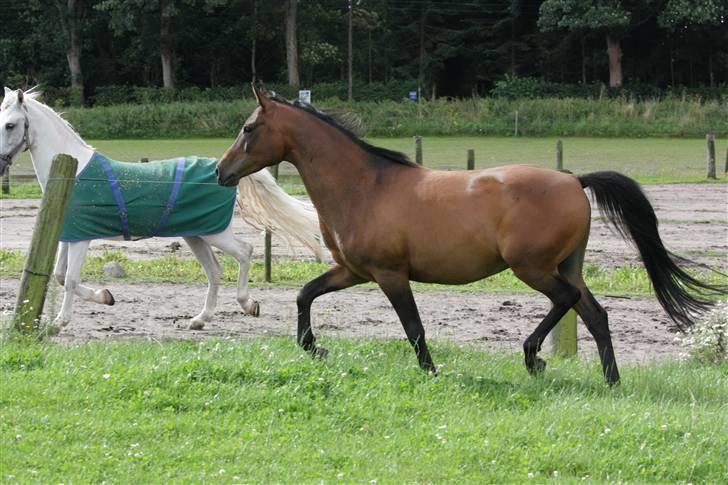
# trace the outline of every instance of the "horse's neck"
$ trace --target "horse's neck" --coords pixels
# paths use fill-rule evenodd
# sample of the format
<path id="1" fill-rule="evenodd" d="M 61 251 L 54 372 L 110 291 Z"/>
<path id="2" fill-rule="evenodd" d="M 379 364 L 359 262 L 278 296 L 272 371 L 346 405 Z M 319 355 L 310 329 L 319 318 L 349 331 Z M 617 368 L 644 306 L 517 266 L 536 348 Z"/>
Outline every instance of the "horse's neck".
<path id="1" fill-rule="evenodd" d="M 310 131 L 305 133 L 298 132 L 293 135 L 294 144 L 287 159 L 296 166 L 311 199 L 324 220 L 332 222 L 345 212 L 341 208 L 348 208 L 362 201 L 362 196 L 371 192 L 379 176 L 379 169 L 371 162 L 369 154 L 333 128 L 326 126 L 326 130 L 335 130 L 319 139 L 312 139 Z"/>
<path id="2" fill-rule="evenodd" d="M 43 190 L 45 189 L 52 162 L 56 155 L 63 153 L 74 157 L 78 162 L 77 175 L 85 167 L 94 153 L 94 149 L 88 145 L 55 113 L 49 108 L 41 106 L 37 101 L 28 102 L 29 122 L 29 139 L 31 143 L 30 153 L 36 175 Z"/>

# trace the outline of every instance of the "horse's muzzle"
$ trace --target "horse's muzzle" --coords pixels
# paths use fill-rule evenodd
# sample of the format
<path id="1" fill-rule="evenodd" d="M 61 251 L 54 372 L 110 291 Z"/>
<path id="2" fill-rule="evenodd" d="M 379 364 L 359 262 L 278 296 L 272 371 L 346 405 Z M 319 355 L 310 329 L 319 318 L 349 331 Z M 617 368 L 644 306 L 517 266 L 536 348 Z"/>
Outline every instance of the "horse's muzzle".
<path id="1" fill-rule="evenodd" d="M 218 184 L 222 186 L 235 186 L 237 183 L 237 178 L 235 173 L 227 173 L 216 168 L 215 172 L 217 177 Z"/>

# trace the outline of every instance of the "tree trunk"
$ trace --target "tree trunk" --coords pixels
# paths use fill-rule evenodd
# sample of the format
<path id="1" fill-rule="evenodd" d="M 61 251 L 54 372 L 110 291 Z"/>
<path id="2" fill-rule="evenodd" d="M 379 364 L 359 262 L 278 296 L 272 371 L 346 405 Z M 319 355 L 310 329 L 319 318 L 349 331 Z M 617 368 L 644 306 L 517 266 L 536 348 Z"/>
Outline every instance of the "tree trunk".
<path id="1" fill-rule="evenodd" d="M 348 100 L 350 103 L 353 99 L 353 9 L 352 0 L 349 0 L 348 21 L 348 51 L 347 55 L 348 73 Z"/>
<path id="2" fill-rule="evenodd" d="M 253 0 L 253 12 L 252 16 L 253 28 L 253 32 L 251 46 L 251 79 L 254 84 L 257 80 L 256 59 L 257 36 L 258 22 L 258 5 L 257 0 Z"/>
<path id="3" fill-rule="evenodd" d="M 372 85 L 372 78 L 373 80 L 372 71 L 372 33 L 371 29 L 369 29 L 368 34 L 368 83 Z"/>
<path id="4" fill-rule="evenodd" d="M 82 42 L 80 25 L 83 7 L 83 0 L 56 0 L 55 4 L 58 10 L 60 17 L 60 23 L 66 42 L 66 54 L 71 80 L 71 99 L 72 103 L 81 105 L 85 104 L 84 89 L 84 83 L 81 62 Z"/>
<path id="5" fill-rule="evenodd" d="M 285 20 L 285 32 L 286 52 L 288 76 L 288 83 L 290 87 L 298 88 L 300 84 L 298 61 L 297 26 L 297 0 L 288 0 L 287 4 Z"/>
<path id="6" fill-rule="evenodd" d="M 169 0 L 160 0 L 160 47 L 162 70 L 164 88 L 175 88 L 175 83 L 174 56 L 175 53 L 172 35 L 172 19 L 170 12 Z"/>
<path id="7" fill-rule="evenodd" d="M 425 31 L 426 11 L 424 3 L 422 2 L 421 7 L 419 29 L 419 60 L 418 83 L 418 102 L 423 87 L 425 72 L 425 57 L 426 53 L 425 46 Z"/>
<path id="8" fill-rule="evenodd" d="M 585 84 L 587 83 L 586 66 L 586 54 L 585 41 L 585 37 L 581 36 L 581 71 L 582 83 Z"/>
<path id="9" fill-rule="evenodd" d="M 622 49 L 621 47 L 620 40 L 607 33 L 606 38 L 609 61 L 610 87 L 621 87 L 623 82 L 622 65 Z"/>

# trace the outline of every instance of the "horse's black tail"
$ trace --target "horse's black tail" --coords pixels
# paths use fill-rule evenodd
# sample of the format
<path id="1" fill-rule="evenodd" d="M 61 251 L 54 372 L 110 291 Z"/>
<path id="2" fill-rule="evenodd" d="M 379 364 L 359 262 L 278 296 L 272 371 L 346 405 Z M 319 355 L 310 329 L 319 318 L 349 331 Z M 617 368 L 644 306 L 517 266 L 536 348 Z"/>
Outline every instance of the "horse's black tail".
<path id="1" fill-rule="evenodd" d="M 616 229 L 625 240 L 631 239 L 637 247 L 655 291 L 658 300 L 668 314 L 681 330 L 693 323 L 691 314 L 704 312 L 714 303 L 709 300 L 710 296 L 727 294 L 726 287 L 711 285 L 700 281 L 690 275 L 678 266 L 676 262 L 693 263 L 670 252 L 664 246 L 658 231 L 658 222 L 653 208 L 637 182 L 619 173 L 611 171 L 604 171 L 584 175 L 579 177 L 582 186 L 591 190 L 602 214 Z"/>

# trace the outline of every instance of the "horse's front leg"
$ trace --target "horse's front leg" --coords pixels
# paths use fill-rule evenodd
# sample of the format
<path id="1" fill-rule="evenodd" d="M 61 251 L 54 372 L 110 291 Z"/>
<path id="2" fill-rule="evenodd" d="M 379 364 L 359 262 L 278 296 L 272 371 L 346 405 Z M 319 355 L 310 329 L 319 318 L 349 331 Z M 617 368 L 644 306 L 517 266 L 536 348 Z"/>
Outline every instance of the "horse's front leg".
<path id="1" fill-rule="evenodd" d="M 78 295 L 85 300 L 108 305 L 113 305 L 115 301 L 111 293 L 107 289 L 99 290 L 95 290 L 91 288 L 80 284 L 80 274 L 90 241 L 81 241 L 70 243 L 62 243 L 67 245 L 67 257 L 65 277 L 58 271 L 62 263 L 59 257 L 56 267 L 56 277 L 59 281 L 63 278 L 64 295 L 60 313 L 55 320 L 55 323 L 61 326 L 65 326 L 71 321 L 73 312 L 73 299 L 74 295 Z"/>
<path id="2" fill-rule="evenodd" d="M 54 271 L 54 277 L 60 286 L 64 286 L 65 278 L 67 269 L 68 255 L 68 242 L 60 242 L 59 244 L 55 268 Z"/>
<path id="3" fill-rule="evenodd" d="M 299 345 L 314 356 L 323 357 L 327 355 L 327 350 L 316 346 L 315 339 L 311 326 L 311 305 L 316 298 L 322 295 L 347 288 L 364 282 L 364 279 L 356 275 L 345 267 L 337 265 L 325 273 L 307 283 L 300 291 L 297 297 L 298 318 L 297 339 Z"/>
<path id="4" fill-rule="evenodd" d="M 201 237 L 193 236 L 183 237 L 193 253 L 202 266 L 208 281 L 208 288 L 203 309 L 199 314 L 191 319 L 189 328 L 193 330 L 200 330 L 204 328 L 205 323 L 211 320 L 215 311 L 220 283 L 222 269 L 213 252 L 209 244 Z"/>

